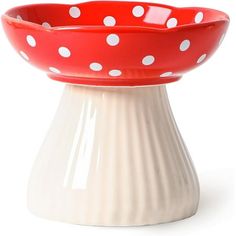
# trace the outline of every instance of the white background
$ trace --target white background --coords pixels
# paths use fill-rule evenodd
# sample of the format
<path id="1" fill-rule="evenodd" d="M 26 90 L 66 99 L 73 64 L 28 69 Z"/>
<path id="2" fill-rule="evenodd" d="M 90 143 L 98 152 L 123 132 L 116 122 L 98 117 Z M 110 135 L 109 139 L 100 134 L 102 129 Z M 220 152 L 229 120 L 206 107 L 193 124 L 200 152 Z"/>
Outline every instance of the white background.
<path id="1" fill-rule="evenodd" d="M 203 66 L 185 75 L 181 81 L 167 86 L 172 107 L 178 124 L 185 141 L 190 151 L 198 173 L 201 185 L 201 199 L 198 213 L 194 217 L 178 222 L 154 226 L 123 228 L 109 228 L 80 226 L 54 222 L 38 218 L 30 214 L 26 207 L 26 195 L 28 179 L 34 159 L 46 133 L 58 104 L 64 85 L 49 79 L 40 71 L 28 65 L 16 54 L 6 39 L 1 27 L 0 30 L 0 162 L 0 235 L 32 235 L 36 236 L 40 235 L 81 235 L 85 236 L 90 234 L 103 235 L 163 235 L 174 236 L 205 235 L 236 235 L 235 191 L 236 137 L 236 17 L 236 0 L 231 0 L 158 0 L 158 2 L 178 6 L 200 6 L 214 8 L 227 12 L 231 17 L 231 26 L 223 44 L 214 56 Z M 37 3 L 41 0 L 14 0 L 8 1 L 2 0 L 0 4 L 0 13 L 3 14 L 7 9 L 17 5 Z M 72 3 L 77 3 L 77 1 L 51 1 L 47 2 Z"/>

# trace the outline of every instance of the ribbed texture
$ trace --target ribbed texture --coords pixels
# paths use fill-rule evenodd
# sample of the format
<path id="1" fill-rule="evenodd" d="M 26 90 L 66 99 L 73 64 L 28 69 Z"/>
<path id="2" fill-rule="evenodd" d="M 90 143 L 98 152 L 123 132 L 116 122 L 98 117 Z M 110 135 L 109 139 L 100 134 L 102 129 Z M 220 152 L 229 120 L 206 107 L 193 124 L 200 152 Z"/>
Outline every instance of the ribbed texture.
<path id="1" fill-rule="evenodd" d="M 30 210 L 40 216 L 52 219 L 78 224 L 116 226 L 123 225 L 141 225 L 161 223 L 177 220 L 191 216 L 196 212 L 199 199 L 199 190 L 198 181 L 188 153 L 177 128 L 168 101 L 165 86 L 140 88 L 101 88 L 67 85 L 55 118 L 35 163 L 29 185 L 28 202 Z"/>

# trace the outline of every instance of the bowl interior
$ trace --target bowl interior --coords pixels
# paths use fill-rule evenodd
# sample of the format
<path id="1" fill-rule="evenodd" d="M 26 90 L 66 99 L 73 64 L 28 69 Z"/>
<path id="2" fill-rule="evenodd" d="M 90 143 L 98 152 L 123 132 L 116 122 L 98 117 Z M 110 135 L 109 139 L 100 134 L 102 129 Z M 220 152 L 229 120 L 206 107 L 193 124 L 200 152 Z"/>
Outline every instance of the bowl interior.
<path id="1" fill-rule="evenodd" d="M 201 8 L 177 8 L 160 4 L 128 2 L 122 2 L 115 1 L 111 2 L 107 1 L 108 2 L 89 2 L 76 5 L 50 4 L 40 4 L 24 6 L 15 8 L 7 12 L 7 15 L 19 19 L 48 27 L 59 27 L 82 26 L 134 26 L 149 27 L 163 29 L 176 27 L 185 25 L 189 25 L 207 22 L 211 22 L 227 18 L 225 14 L 211 9 Z"/>

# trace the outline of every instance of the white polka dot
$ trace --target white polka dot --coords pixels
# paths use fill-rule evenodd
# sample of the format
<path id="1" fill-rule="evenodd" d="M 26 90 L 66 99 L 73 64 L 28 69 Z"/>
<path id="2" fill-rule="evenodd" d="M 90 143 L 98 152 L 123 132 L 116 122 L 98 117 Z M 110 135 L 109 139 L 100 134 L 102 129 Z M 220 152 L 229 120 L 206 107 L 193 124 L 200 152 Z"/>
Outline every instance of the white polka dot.
<path id="1" fill-rule="evenodd" d="M 69 11 L 69 13 L 72 18 L 76 18 L 80 17 L 81 13 L 80 9 L 77 7 L 71 7 Z"/>
<path id="2" fill-rule="evenodd" d="M 135 6 L 132 11 L 132 12 L 135 17 L 139 17 L 143 16 L 144 12 L 144 8 L 141 6 Z"/>
<path id="3" fill-rule="evenodd" d="M 21 16 L 19 15 L 17 15 L 16 18 L 18 20 L 23 20 Z"/>
<path id="4" fill-rule="evenodd" d="M 27 35 L 26 39 L 28 44 L 32 47 L 36 47 L 36 41 L 34 37 L 30 35 Z"/>
<path id="5" fill-rule="evenodd" d="M 96 71 L 101 71 L 103 67 L 102 66 L 100 63 L 94 62 L 89 65 L 91 66 L 89 66 L 91 70 Z"/>
<path id="6" fill-rule="evenodd" d="M 199 58 L 197 61 L 197 64 L 200 64 L 201 63 L 206 59 L 207 55 L 208 54 L 204 54 L 200 57 Z"/>
<path id="7" fill-rule="evenodd" d="M 142 60 L 142 64 L 145 65 L 150 65 L 154 63 L 155 59 L 152 55 L 147 55 L 149 56 L 145 56 Z"/>
<path id="8" fill-rule="evenodd" d="M 170 18 L 167 22 L 167 26 L 168 28 L 172 28 L 177 26 L 178 22 L 176 18 Z"/>
<path id="9" fill-rule="evenodd" d="M 114 46 L 118 45 L 120 40 L 118 35 L 114 34 L 111 34 L 107 36 L 106 40 L 108 44 L 108 45 L 113 46 Z"/>
<path id="10" fill-rule="evenodd" d="M 107 26 L 114 26 L 116 23 L 116 19 L 114 17 L 110 16 L 106 16 L 103 21 L 104 25 Z"/>
<path id="11" fill-rule="evenodd" d="M 202 22 L 202 21 L 204 17 L 204 16 L 203 12 L 198 12 L 195 17 L 195 23 L 199 23 Z"/>
<path id="12" fill-rule="evenodd" d="M 219 44 L 220 46 L 224 40 L 225 36 L 225 34 L 223 34 L 220 39 Z"/>
<path id="13" fill-rule="evenodd" d="M 58 51 L 61 56 L 67 58 L 71 56 L 71 53 L 69 49 L 65 47 L 60 47 Z"/>
<path id="14" fill-rule="evenodd" d="M 59 74 L 61 73 L 60 70 L 54 67 L 49 67 L 49 70 L 54 73 Z"/>
<path id="15" fill-rule="evenodd" d="M 19 52 L 22 57 L 26 60 L 29 61 L 29 57 L 28 56 L 25 52 L 21 51 Z"/>
<path id="16" fill-rule="evenodd" d="M 180 51 L 184 51 L 188 50 L 191 44 L 189 40 L 185 40 L 181 42 L 183 43 L 180 44 Z"/>
<path id="17" fill-rule="evenodd" d="M 119 70 L 115 69 L 114 70 L 110 70 L 109 73 L 110 76 L 115 77 L 119 76 L 123 73 Z"/>
<path id="18" fill-rule="evenodd" d="M 174 72 L 166 72 L 160 75 L 160 77 L 164 77 L 162 78 L 167 77 L 168 77 L 174 74 L 172 73 Z"/>
<path id="19" fill-rule="evenodd" d="M 45 28 L 50 28 L 51 26 L 48 22 L 44 22 L 43 24 L 42 22 L 42 26 Z"/>

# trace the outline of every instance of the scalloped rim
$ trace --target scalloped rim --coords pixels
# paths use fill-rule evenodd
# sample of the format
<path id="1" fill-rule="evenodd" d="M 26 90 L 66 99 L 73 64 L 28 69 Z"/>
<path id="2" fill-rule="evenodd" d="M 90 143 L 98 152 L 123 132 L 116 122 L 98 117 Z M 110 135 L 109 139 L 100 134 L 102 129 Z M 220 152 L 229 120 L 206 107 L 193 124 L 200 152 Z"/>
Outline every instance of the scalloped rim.
<path id="1" fill-rule="evenodd" d="M 79 26 L 72 26 L 70 25 L 66 26 L 62 26 L 52 27 L 47 29 L 39 24 L 28 21 L 22 20 L 20 21 L 15 18 L 8 15 L 9 13 L 13 11 L 31 6 L 35 7 L 45 5 L 55 5 L 72 6 L 78 6 L 91 4 L 96 3 L 114 3 L 114 2 L 123 4 L 124 1 L 89 1 L 85 2 L 76 4 L 50 4 L 45 3 L 37 4 L 32 4 L 24 5 L 16 7 L 10 9 L 2 15 L 2 19 L 13 22 L 16 24 L 28 26 L 28 27 L 37 29 L 38 30 L 54 32 L 57 31 L 88 31 L 88 32 L 92 31 L 111 32 L 121 31 L 137 32 L 143 31 L 152 32 L 158 32 L 162 33 L 175 31 L 192 28 L 198 28 L 212 25 L 218 23 L 230 22 L 230 17 L 225 13 L 221 11 L 209 8 L 195 7 L 176 7 L 168 5 L 156 3 L 142 2 L 135 2 L 127 1 L 124 2 L 133 3 L 142 4 L 154 6 L 158 6 L 170 8 L 175 9 L 187 9 L 206 10 L 213 11 L 222 17 L 218 20 L 214 20 L 197 24 L 193 23 L 189 24 L 181 25 L 171 28 L 161 28 L 142 26 L 115 26 L 109 27 L 101 25 L 102 26 L 93 26 L 89 25 Z"/>

